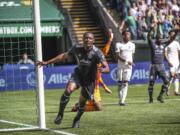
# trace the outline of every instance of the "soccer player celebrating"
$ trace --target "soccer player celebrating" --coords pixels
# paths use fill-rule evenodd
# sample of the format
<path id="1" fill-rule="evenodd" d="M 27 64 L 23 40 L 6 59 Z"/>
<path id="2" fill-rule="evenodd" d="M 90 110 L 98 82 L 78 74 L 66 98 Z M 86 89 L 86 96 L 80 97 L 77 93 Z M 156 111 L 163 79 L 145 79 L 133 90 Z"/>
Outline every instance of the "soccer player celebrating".
<path id="1" fill-rule="evenodd" d="M 149 98 L 149 103 L 153 103 L 153 90 L 155 81 L 158 75 L 163 81 L 163 84 L 161 88 L 161 90 L 157 99 L 159 102 L 164 103 L 163 97 L 164 91 L 165 93 L 168 89 L 169 83 L 168 76 L 167 76 L 165 71 L 164 64 L 165 48 L 166 47 L 164 43 L 163 45 L 162 39 L 162 35 L 159 33 L 157 33 L 155 41 L 152 40 L 152 36 L 153 32 L 155 29 L 156 23 L 153 23 L 149 32 L 148 33 L 148 43 L 150 48 L 151 56 L 151 61 L 149 77 L 149 84 L 148 88 Z"/>
<path id="2" fill-rule="evenodd" d="M 45 65 L 53 63 L 60 62 L 66 60 L 71 57 L 75 57 L 77 62 L 77 66 L 74 70 L 74 72 L 71 77 L 62 96 L 61 97 L 59 107 L 59 111 L 54 121 L 55 124 L 60 124 L 63 118 L 64 112 L 66 106 L 69 101 L 71 93 L 77 89 L 81 86 L 81 97 L 80 95 L 78 110 L 73 122 L 72 127 L 75 128 L 79 128 L 80 120 L 80 119 L 84 112 L 84 108 L 88 99 L 93 99 L 93 95 L 94 91 L 96 77 L 97 67 L 97 66 L 100 62 L 102 65 L 101 72 L 104 73 L 108 73 L 109 71 L 109 67 L 105 58 L 101 50 L 94 46 L 94 36 L 92 33 L 88 32 L 83 35 L 83 46 L 73 46 L 70 50 L 55 57 L 47 61 L 37 62 L 37 65 Z"/>
<path id="3" fill-rule="evenodd" d="M 102 109 L 102 102 L 101 98 L 99 85 L 101 85 L 105 91 L 106 93 L 110 94 L 111 92 L 111 91 L 104 82 L 102 78 L 101 67 L 103 65 L 99 64 L 98 65 L 97 64 L 98 68 L 96 75 L 96 80 L 94 94 L 94 99 L 92 100 L 88 100 L 88 101 L 85 107 L 85 111 L 101 111 Z M 109 39 L 108 41 L 105 45 L 102 50 L 104 55 L 107 56 L 109 52 L 111 44 L 113 40 L 113 33 L 111 28 L 108 29 Z M 76 103 L 71 110 L 73 112 L 77 111 L 78 105 L 78 103 Z"/>
<path id="4" fill-rule="evenodd" d="M 135 52 L 135 44 L 131 42 L 131 34 L 129 30 L 126 30 L 122 32 L 123 43 L 116 43 L 116 47 L 115 50 L 118 61 L 118 68 L 117 73 L 119 96 L 120 99 L 119 104 L 120 106 L 124 106 L 126 105 L 125 100 L 127 95 L 128 87 L 128 83 L 130 80 L 132 72 L 133 60 L 133 55 Z"/>
<path id="5" fill-rule="evenodd" d="M 175 95 L 180 96 L 179 89 L 179 75 L 178 75 L 180 71 L 180 62 L 179 64 L 180 58 L 179 60 L 180 52 L 180 45 L 178 41 L 175 41 L 176 36 L 178 32 L 178 30 L 171 30 L 169 33 L 170 40 L 170 44 L 165 48 L 165 54 L 167 61 L 169 65 L 170 75 L 170 85 L 173 81 L 174 85 L 174 93 Z"/>

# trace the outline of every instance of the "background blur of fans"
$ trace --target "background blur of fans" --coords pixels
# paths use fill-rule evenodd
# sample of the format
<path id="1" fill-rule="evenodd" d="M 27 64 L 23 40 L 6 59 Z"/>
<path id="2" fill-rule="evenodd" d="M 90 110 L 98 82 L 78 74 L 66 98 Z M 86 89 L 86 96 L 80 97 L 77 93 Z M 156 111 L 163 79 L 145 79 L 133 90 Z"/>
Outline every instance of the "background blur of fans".
<path id="1" fill-rule="evenodd" d="M 148 29 L 149 31 L 150 25 L 153 23 L 157 23 L 156 30 L 154 38 L 159 31 L 163 36 L 163 38 L 168 38 L 168 32 L 172 29 L 179 28 L 180 26 L 180 1 L 178 0 L 106 0 L 106 6 L 112 9 L 116 10 L 120 17 L 119 24 L 120 31 L 121 30 L 126 27 L 128 27 L 132 33 L 132 37 L 134 40 L 139 39 L 144 39 L 145 41 L 147 34 Z M 123 21 L 124 21 L 126 25 L 122 25 Z"/>

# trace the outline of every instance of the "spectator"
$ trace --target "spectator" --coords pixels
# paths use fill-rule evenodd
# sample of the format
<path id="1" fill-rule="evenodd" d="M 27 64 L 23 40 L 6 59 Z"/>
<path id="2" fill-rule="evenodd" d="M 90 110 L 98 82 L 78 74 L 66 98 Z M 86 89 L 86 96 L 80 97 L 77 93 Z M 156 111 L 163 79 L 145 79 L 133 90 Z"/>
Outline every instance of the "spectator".
<path id="1" fill-rule="evenodd" d="M 167 30 L 164 29 L 164 25 L 168 26 L 169 26 L 169 23 L 174 23 L 170 29 L 174 29 L 174 25 L 176 30 L 179 24 L 180 9 L 179 4 L 177 0 L 114 0 L 114 4 L 115 3 L 117 4 L 116 7 L 116 11 L 120 12 L 120 21 L 122 21 L 122 25 L 126 19 L 126 24 L 128 28 L 129 28 L 131 32 L 132 38 L 133 39 L 139 39 L 139 37 L 137 38 L 137 33 L 138 29 L 135 30 L 135 25 L 136 25 L 130 16 L 131 16 L 137 21 L 138 16 L 145 17 L 146 23 L 148 28 L 150 28 L 152 23 L 158 23 L 157 28 L 153 36 L 157 34 L 157 32 L 163 34 L 163 32 Z M 167 38 L 167 34 L 166 36 L 165 34 L 163 38 Z M 133 26 L 128 23 L 132 23 L 133 21 Z M 129 15 L 129 14 L 129 9 L 131 13 L 131 15 Z M 174 18 L 176 18 L 176 21 L 173 21 Z M 165 15 L 167 15 L 167 17 L 165 20 Z M 112 2 L 113 2 L 113 0 L 108 0 Z M 144 37 L 140 37 L 141 40 Z M 122 29 L 123 28 L 119 29 L 122 30 Z M 168 17 L 168 21 L 167 20 Z"/>
<path id="2" fill-rule="evenodd" d="M 132 39 L 135 39 L 133 40 L 137 39 L 137 26 L 135 18 L 132 16 L 130 11 L 129 9 L 129 13 L 125 20 L 123 20 L 120 26 L 120 31 L 122 31 L 125 25 L 126 23 L 126 25 L 129 29 L 132 36 Z"/>
<path id="3" fill-rule="evenodd" d="M 22 59 L 19 60 L 18 64 L 34 64 L 34 62 L 30 59 L 28 57 L 27 53 L 23 53 L 22 55 Z"/>
<path id="4" fill-rule="evenodd" d="M 138 16 L 137 25 L 137 31 L 138 39 L 144 39 L 145 40 L 147 36 L 147 33 L 148 29 L 147 25 L 145 21 L 145 17 Z"/>
<path id="5" fill-rule="evenodd" d="M 172 25 L 170 21 L 169 20 L 167 15 L 165 15 L 165 20 L 163 22 L 163 36 L 164 38 L 168 38 L 168 34 L 171 29 L 172 29 Z"/>
<path id="6" fill-rule="evenodd" d="M 175 17 L 179 17 L 180 8 L 178 7 L 177 2 L 178 1 L 174 0 L 172 2 L 172 8 L 171 6 L 172 10 L 172 11 Z"/>

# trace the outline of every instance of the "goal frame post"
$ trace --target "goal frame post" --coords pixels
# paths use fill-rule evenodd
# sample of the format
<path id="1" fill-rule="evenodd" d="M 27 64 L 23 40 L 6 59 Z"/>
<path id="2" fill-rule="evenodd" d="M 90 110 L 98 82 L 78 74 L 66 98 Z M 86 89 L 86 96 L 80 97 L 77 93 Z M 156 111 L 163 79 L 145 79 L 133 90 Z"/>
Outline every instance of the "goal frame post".
<path id="1" fill-rule="evenodd" d="M 43 67 L 36 67 L 37 79 L 37 87 L 38 103 L 38 112 L 39 124 L 39 128 L 42 129 L 46 129 L 45 111 L 45 106 L 44 89 L 43 72 Z M 42 47 L 41 32 L 40 15 L 40 11 L 39 0 L 33 0 L 32 5 L 33 3 L 33 7 L 34 23 L 34 32 L 35 42 L 36 56 L 36 60 L 38 61 L 42 61 Z"/>

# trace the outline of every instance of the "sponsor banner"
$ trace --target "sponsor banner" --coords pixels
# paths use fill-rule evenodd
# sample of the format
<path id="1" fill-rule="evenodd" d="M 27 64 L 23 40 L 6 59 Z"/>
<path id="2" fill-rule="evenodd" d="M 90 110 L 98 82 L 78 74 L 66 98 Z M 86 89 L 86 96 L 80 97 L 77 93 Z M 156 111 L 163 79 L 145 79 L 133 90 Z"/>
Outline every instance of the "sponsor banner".
<path id="1" fill-rule="evenodd" d="M 0 37 L 10 37 L 8 36 L 15 37 L 20 36 L 22 37 L 33 36 L 34 32 L 34 27 L 32 23 L 13 23 L 9 24 L 0 24 Z M 62 34 L 62 32 L 63 28 L 59 22 L 51 22 L 49 23 L 42 23 L 41 30 L 42 36 L 61 36 Z"/>
<path id="2" fill-rule="evenodd" d="M 35 67 L 31 65 L 28 69 L 28 67 L 23 65 L 21 66 L 18 65 L 14 66 L 10 66 L 10 65 L 0 71 L 0 91 L 7 90 L 22 90 L 35 89 L 36 87 L 36 78 Z M 44 70 L 44 85 L 46 89 L 52 89 L 65 88 L 66 85 L 75 67 L 76 66 L 61 66 L 57 67 L 45 67 Z M 148 62 L 138 62 L 133 68 L 130 84 L 143 84 L 148 83 L 149 73 L 149 67 L 150 63 Z M 106 74 L 103 74 L 103 78 L 104 82 L 108 85 L 116 85 L 117 83 L 117 74 L 116 76 L 117 68 L 117 64 L 110 64 L 110 73 Z M 158 79 L 157 82 L 160 82 L 160 79 Z"/>

